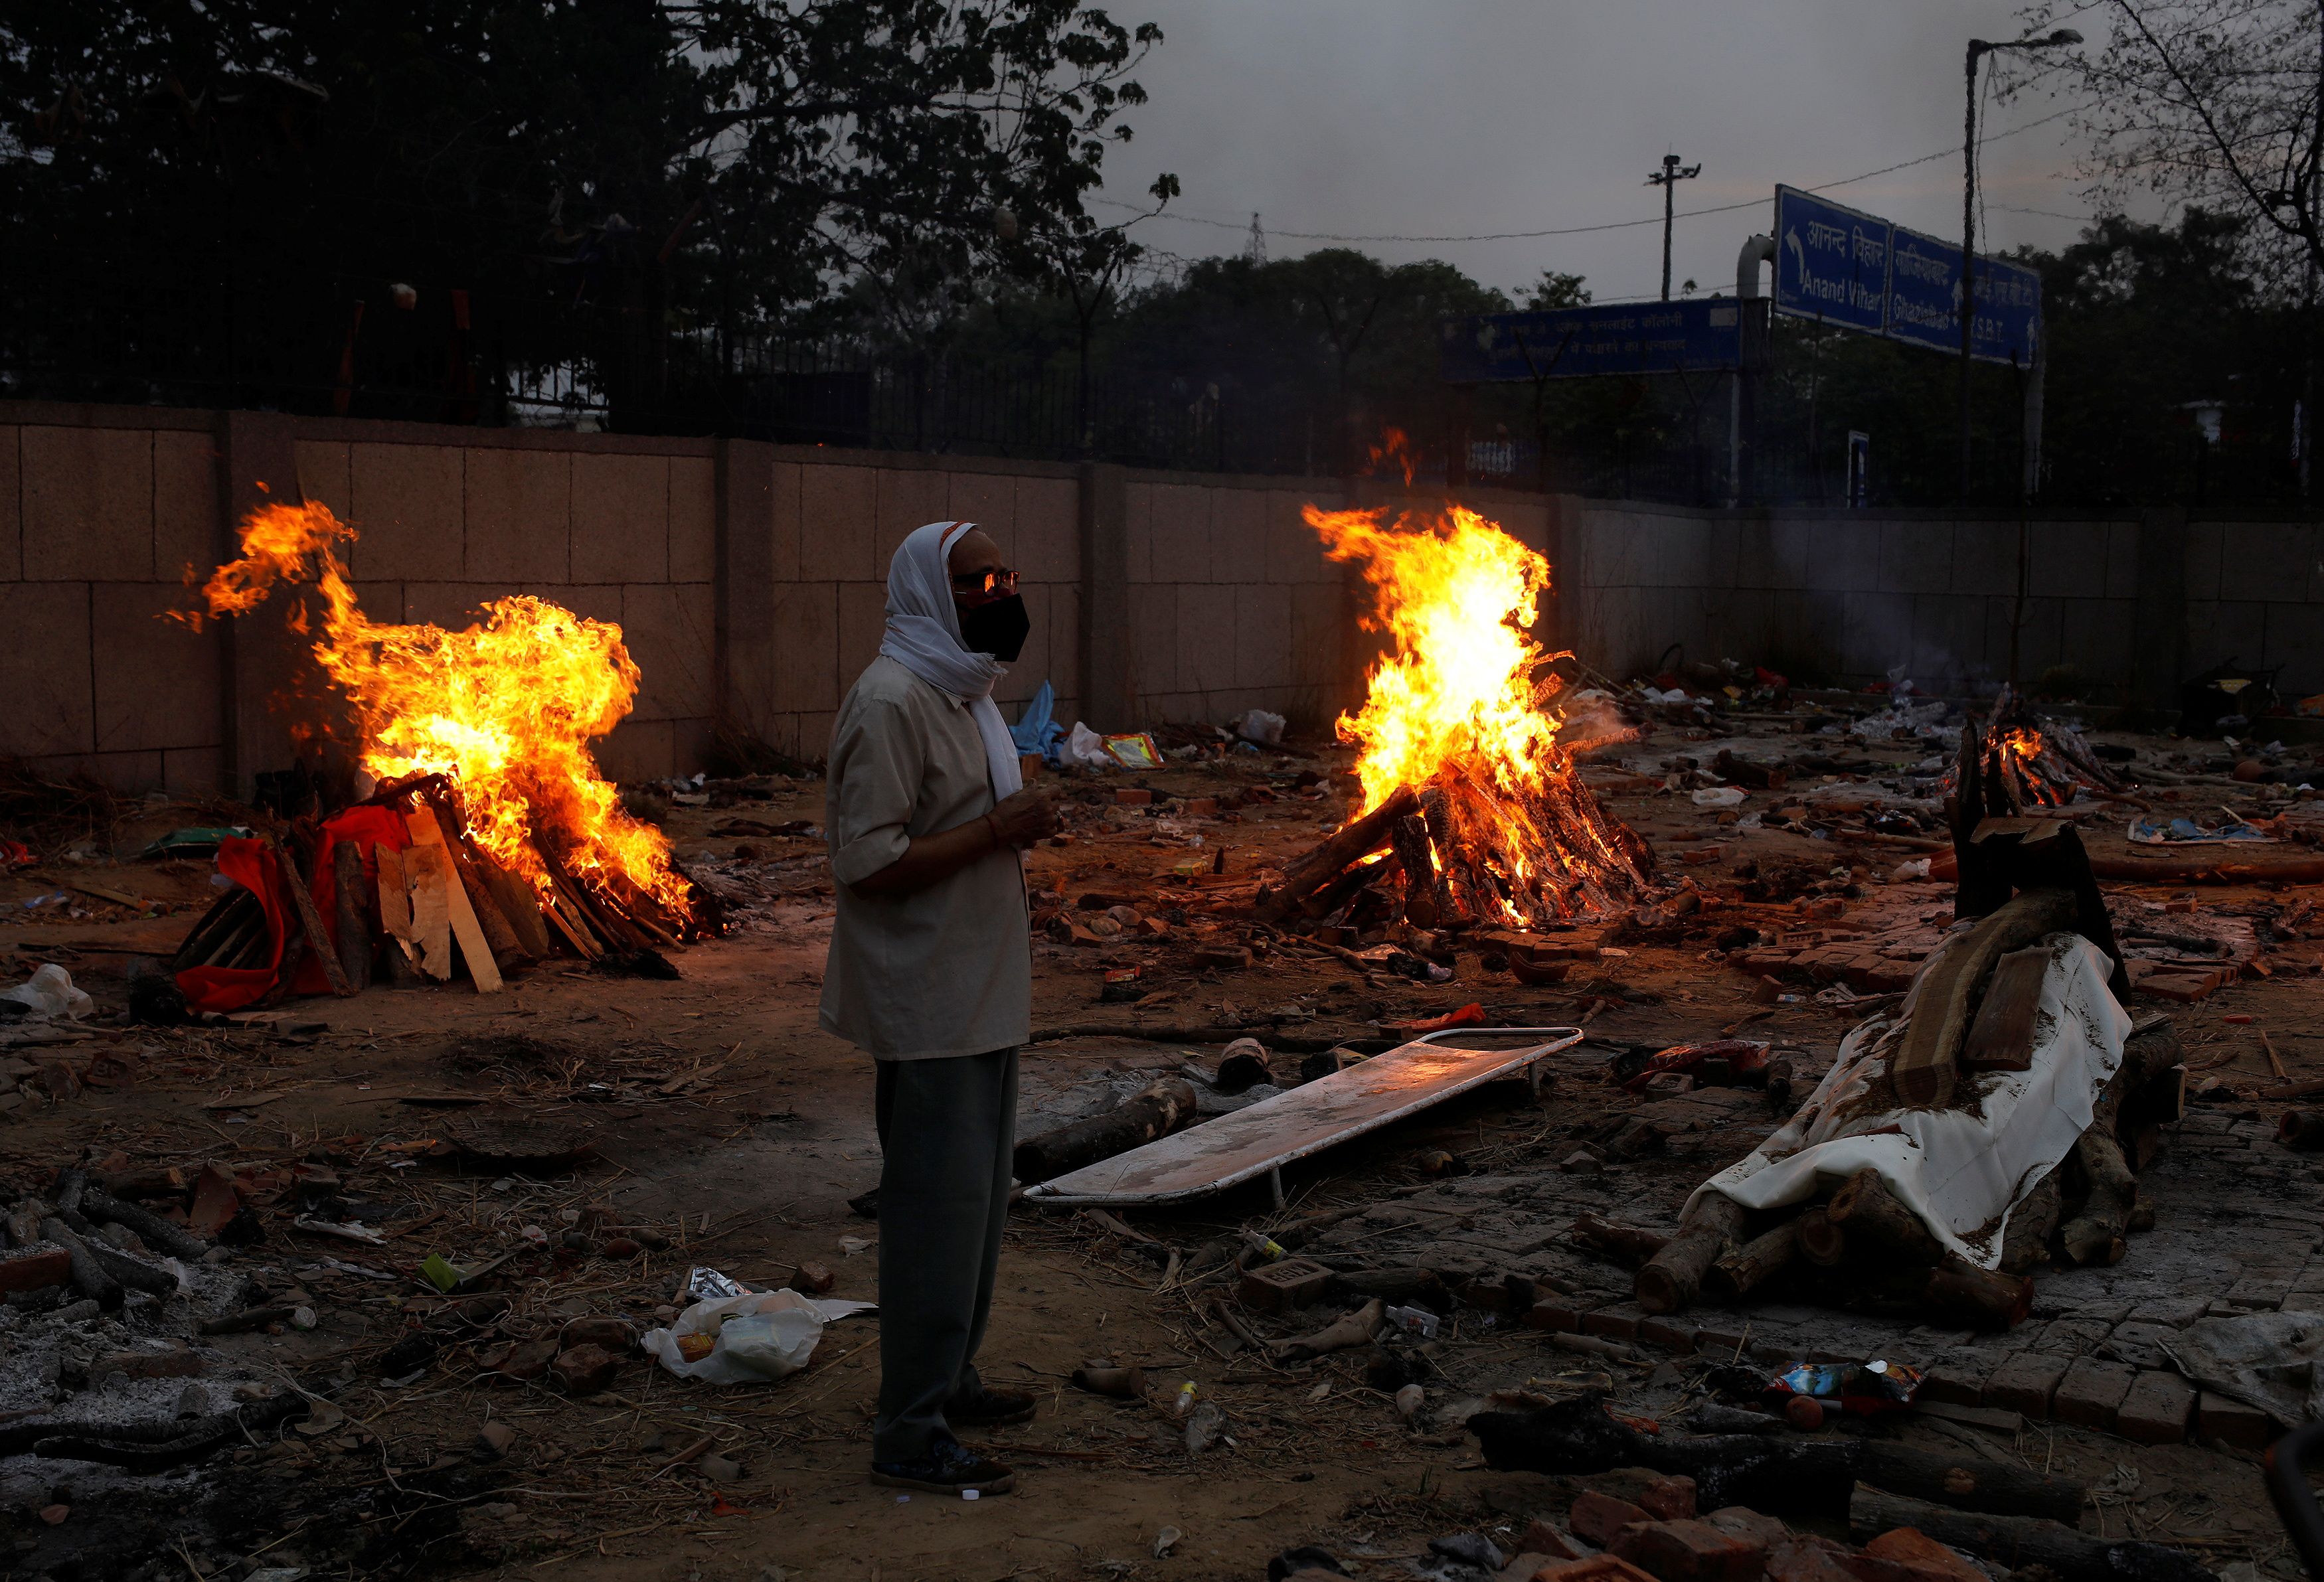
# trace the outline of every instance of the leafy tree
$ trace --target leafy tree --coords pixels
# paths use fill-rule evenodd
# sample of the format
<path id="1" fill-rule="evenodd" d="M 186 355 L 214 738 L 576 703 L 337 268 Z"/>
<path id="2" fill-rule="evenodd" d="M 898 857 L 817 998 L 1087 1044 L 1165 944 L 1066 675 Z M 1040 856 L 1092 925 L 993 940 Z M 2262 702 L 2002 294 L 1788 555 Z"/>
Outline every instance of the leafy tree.
<path id="1" fill-rule="evenodd" d="M 852 283 L 905 336 L 955 318 L 969 280 L 997 263 L 1001 216 L 1070 229 L 1141 91 L 1130 74 L 1161 34 L 1057 0 L 410 0 L 387 6 L 325 0 L 74 0 L 72 5 L 10 6 L 0 24 L 0 219 L 16 238 L 11 359 L 104 391 L 94 372 L 114 365 L 117 392 L 173 368 L 192 378 L 245 369 L 284 399 L 312 400 L 350 344 L 374 358 L 401 332 L 413 344 L 410 366 L 363 370 L 432 387 L 446 360 L 441 333 L 393 325 L 389 284 L 408 281 L 439 313 L 455 288 L 471 292 L 477 335 L 502 376 L 526 366 L 605 382 L 642 417 L 671 399 L 675 373 L 654 362 L 673 330 L 715 361 L 752 325 L 812 319 Z"/>

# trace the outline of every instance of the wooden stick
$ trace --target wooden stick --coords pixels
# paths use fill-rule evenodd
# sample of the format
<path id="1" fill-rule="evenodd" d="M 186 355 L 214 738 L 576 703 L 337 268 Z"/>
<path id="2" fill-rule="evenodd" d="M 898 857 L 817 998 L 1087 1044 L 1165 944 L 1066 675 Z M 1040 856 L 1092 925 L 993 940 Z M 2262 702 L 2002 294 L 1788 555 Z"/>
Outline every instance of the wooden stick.
<path id="1" fill-rule="evenodd" d="M 454 881 L 446 887 L 444 897 L 450 917 L 451 928 L 478 993 L 498 992 L 504 985 L 491 952 L 481 924 L 470 903 L 466 886 L 458 877 L 456 864 L 430 805 L 420 801 L 405 819 L 418 847 L 431 848 L 445 869 L 450 870 Z"/>
<path id="2" fill-rule="evenodd" d="M 2259 1036 L 2273 1075 L 2280 1082 L 2289 1081 L 2289 1073 L 2265 1030 L 2261 1030 Z"/>
<path id="3" fill-rule="evenodd" d="M 1739 1239 L 1746 1221 L 1745 1210 L 1730 1199 L 1712 1191 L 1701 1193 L 1682 1220 L 1677 1234 L 1637 1273 L 1633 1288 L 1641 1305 L 1652 1313 L 1681 1311 L 1694 1301 L 1711 1265 Z"/>
<path id="4" fill-rule="evenodd" d="M 547 958 L 555 949 L 548 923 L 543 919 L 538 897 L 531 886 L 515 878 L 490 854 L 470 842 L 471 857 L 505 916 L 515 930 L 526 951 L 537 960 Z"/>
<path id="5" fill-rule="evenodd" d="M 359 845 L 352 840 L 340 840 L 334 845 L 335 909 L 337 926 L 337 952 L 342 969 L 350 982 L 359 989 L 370 982 L 373 959 L 371 930 L 368 920 L 370 907 Z"/>
<path id="6" fill-rule="evenodd" d="M 1877 1169 L 1867 1167 L 1849 1178 L 1833 1196 L 1827 1208 L 1827 1218 L 1851 1243 L 1861 1242 L 1867 1248 L 1878 1247 L 1915 1265 L 1932 1265 L 1942 1260 L 1947 1249 L 1918 1216 L 1894 1195 Z"/>
<path id="7" fill-rule="evenodd" d="M 1585 1211 L 1575 1219 L 1572 1228 L 1574 1237 L 1618 1263 L 1635 1267 L 1647 1262 L 1662 1251 L 1671 1238 L 1655 1232 L 1614 1222 L 1593 1211 Z"/>
<path id="8" fill-rule="evenodd" d="M 343 998 L 357 994 L 359 987 L 351 981 L 333 950 L 327 948 L 330 939 L 308 884 L 284 846 L 270 834 L 265 838 L 277 855 L 285 885 L 300 919 L 322 966 L 332 994 Z"/>
<path id="9" fill-rule="evenodd" d="M 1351 863 L 1386 844 L 1393 822 L 1416 810 L 1417 796 L 1410 787 L 1399 787 L 1377 807 L 1355 819 L 1286 867 L 1283 883 L 1260 898 L 1255 912 L 1260 922 L 1279 922 L 1299 900 L 1336 876 Z"/>
<path id="10" fill-rule="evenodd" d="M 1790 1265 L 1797 1250 L 1798 1221 L 1796 1218 L 1777 1226 L 1714 1261 L 1707 1275 L 1724 1294 L 1738 1299 L 1747 1294 Z"/>
<path id="11" fill-rule="evenodd" d="M 1938 1542 L 1979 1556 L 2006 1569 L 2019 1570 L 2040 1566 L 2066 1582 L 2215 1582 L 2211 1572 L 2186 1551 L 2156 1543 L 2102 1539 L 2085 1535 L 2059 1521 L 2036 1517 L 1973 1513 L 1898 1495 L 1859 1483 L 1854 1489 L 1849 1508 L 1850 1535 L 1862 1542 L 1900 1528 L 1910 1528 Z"/>

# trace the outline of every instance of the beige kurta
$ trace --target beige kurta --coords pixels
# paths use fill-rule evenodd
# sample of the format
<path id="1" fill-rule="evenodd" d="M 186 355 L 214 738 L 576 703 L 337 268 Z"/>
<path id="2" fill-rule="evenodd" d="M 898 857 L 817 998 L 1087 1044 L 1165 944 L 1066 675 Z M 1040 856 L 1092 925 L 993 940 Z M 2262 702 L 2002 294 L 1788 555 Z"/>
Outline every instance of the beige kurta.
<path id="1" fill-rule="evenodd" d="M 995 805 L 982 740 L 966 704 L 882 655 L 868 667 L 842 703 L 829 753 L 825 820 L 837 907 L 820 1006 L 821 1026 L 881 1059 L 912 1060 L 981 1053 L 1022 1044 L 1029 1036 L 1030 978 L 1029 924 L 1020 859 L 1013 850 L 993 851 L 927 888 L 892 898 L 863 895 L 853 886 L 902 857 L 909 838 L 938 833 L 978 818 Z"/>

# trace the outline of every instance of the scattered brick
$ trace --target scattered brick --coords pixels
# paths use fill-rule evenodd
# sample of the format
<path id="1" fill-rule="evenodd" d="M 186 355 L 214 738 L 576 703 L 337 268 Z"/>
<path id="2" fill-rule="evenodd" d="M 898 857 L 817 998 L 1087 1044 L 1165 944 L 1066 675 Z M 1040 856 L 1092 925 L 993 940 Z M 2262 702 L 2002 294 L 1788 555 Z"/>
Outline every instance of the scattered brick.
<path id="1" fill-rule="evenodd" d="M 1764 1574 L 1768 1582 L 1860 1582 L 1844 1564 L 1841 1557 L 1847 1552 L 1831 1541 L 1811 1536 L 1790 1536 L 1768 1550 Z"/>
<path id="2" fill-rule="evenodd" d="M 1655 1582 L 1649 1574 L 1614 1555 L 1601 1554 L 1577 1560 L 1562 1562 L 1539 1570 L 1526 1582 Z M 1509 1582 L 1505 1572 L 1502 1582 Z"/>
<path id="3" fill-rule="evenodd" d="M 2029 1353 L 2015 1356 L 1997 1367 L 1983 1387 L 1982 1404 L 2019 1411 L 2030 1418 L 2047 1419 L 2057 1387 L 2070 1365 L 2065 1357 Z"/>
<path id="4" fill-rule="evenodd" d="M 1140 787 L 1116 787 L 1114 794 L 1114 802 L 1120 805 L 1148 805 L 1152 804 L 1154 796 L 1150 790 Z"/>
<path id="5" fill-rule="evenodd" d="M 118 1352 L 100 1356 L 89 1364 L 89 1377 L 99 1378 L 116 1372 L 133 1380 L 202 1376 L 207 1369 L 203 1358 L 189 1348 L 181 1347 L 158 1352 Z"/>
<path id="6" fill-rule="evenodd" d="M 1718 1531 L 1770 1549 L 1791 1536 L 1790 1529 L 1780 1520 L 1745 1506 L 1727 1506 L 1711 1512 L 1702 1519 Z"/>
<path id="7" fill-rule="evenodd" d="M 70 1277 L 69 1255 L 61 1247 L 42 1247 L 14 1254 L 0 1259 L 0 1292 L 30 1292 L 62 1284 Z"/>
<path id="8" fill-rule="evenodd" d="M 1580 1329 L 1582 1333 L 1621 1339 L 1634 1339 L 1638 1337 L 1640 1323 L 1646 1315 L 1635 1303 L 1622 1303 L 1582 1314 Z"/>
<path id="9" fill-rule="evenodd" d="M 2276 1437 L 2272 1421 L 2266 1412 L 2209 1391 L 2200 1393 L 2197 1405 L 2197 1439 L 2206 1445 L 2219 1439 L 2233 1448 L 2256 1450 L 2264 1449 Z"/>
<path id="10" fill-rule="evenodd" d="M 1587 1489 L 1576 1497 L 1568 1518 L 1572 1531 L 1585 1541 L 1605 1548 L 1625 1526 L 1651 1521 L 1646 1512 L 1630 1502 Z"/>
<path id="11" fill-rule="evenodd" d="M 2183 1377 L 2171 1371 L 2142 1370 L 2118 1407 L 2115 1432 L 2137 1442 L 2153 1444 L 2184 1441 L 2195 1405 L 2196 1391 Z"/>
<path id="12" fill-rule="evenodd" d="M 1221 811 L 1217 797 L 1198 797 L 1187 799 L 1181 803 L 1178 812 L 1185 817 L 1213 817 Z"/>
<path id="13" fill-rule="evenodd" d="M 1764 1569 L 1767 1545 L 1714 1528 L 1703 1522 L 1690 1519 L 1646 1522 L 1627 1527 L 1616 1535 L 1609 1549 L 1618 1558 L 1630 1561 L 1665 1582 L 1757 1582 Z"/>
<path id="14" fill-rule="evenodd" d="M 568 1347 L 555 1357 L 549 1370 L 558 1386 L 573 1393 L 594 1393 L 610 1383 L 618 1368 L 620 1358 L 598 1345 L 586 1343 Z"/>
<path id="15" fill-rule="evenodd" d="M 1553 1522 L 1537 1518 L 1531 1522 L 1517 1545 L 1521 1554 L 1540 1557 L 1546 1560 L 1568 1560 L 1586 1558 L 1584 1550 L 1568 1535 Z"/>
<path id="16" fill-rule="evenodd" d="M 1538 1301 L 1526 1315 L 1524 1320 L 1528 1327 L 1553 1332 L 1579 1332 L 1582 1311 L 1570 1301 L 1563 1299 Z"/>
<path id="17" fill-rule="evenodd" d="M 2114 1428 L 2119 1406 L 2135 1380 L 2137 1370 L 2127 1366 L 2085 1357 L 2075 1361 L 2060 1382 L 2052 1401 L 2052 1416 L 2058 1421 L 2109 1431 Z"/>
<path id="18" fill-rule="evenodd" d="M 1864 1553 L 1876 1559 L 1891 1561 L 1949 1582 L 1987 1582 L 1986 1574 L 1960 1552 L 1911 1528 L 1899 1528 L 1879 1535 L 1864 1545 Z"/>

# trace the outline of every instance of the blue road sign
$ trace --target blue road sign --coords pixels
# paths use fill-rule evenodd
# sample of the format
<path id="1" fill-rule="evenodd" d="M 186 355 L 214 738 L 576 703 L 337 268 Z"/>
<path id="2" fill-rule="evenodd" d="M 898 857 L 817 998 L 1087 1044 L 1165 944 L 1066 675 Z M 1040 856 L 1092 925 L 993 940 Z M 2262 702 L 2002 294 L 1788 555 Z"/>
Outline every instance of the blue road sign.
<path id="1" fill-rule="evenodd" d="M 1885 330 L 1891 225 L 1888 222 L 1779 184 L 1776 189 L 1775 306 L 1779 312 L 1874 333 Z"/>
<path id="2" fill-rule="evenodd" d="M 1480 316 L 1448 319 L 1442 327 L 1441 378 L 1458 383 L 1623 374 L 1635 375 L 1734 369 L 1740 361 L 1739 308 L 1733 299 L 1709 299 Z"/>
<path id="3" fill-rule="evenodd" d="M 1891 248 L 1886 334 L 1893 338 L 1957 354 L 1960 344 L 1960 245 L 1896 225 Z M 1981 255 L 1977 255 L 1972 356 L 1985 360 L 2029 365 L 2040 334 L 2041 283 L 2038 273 L 2028 267 Z"/>

